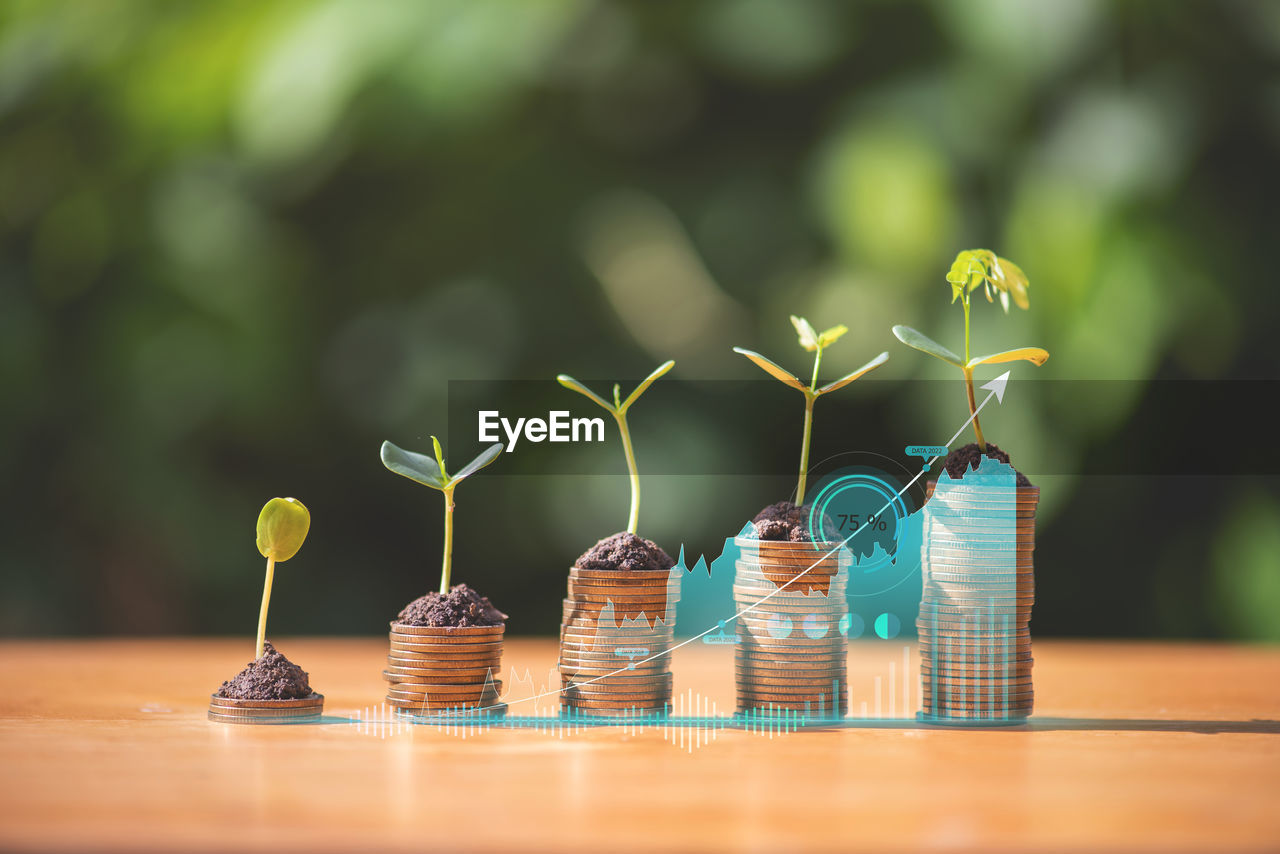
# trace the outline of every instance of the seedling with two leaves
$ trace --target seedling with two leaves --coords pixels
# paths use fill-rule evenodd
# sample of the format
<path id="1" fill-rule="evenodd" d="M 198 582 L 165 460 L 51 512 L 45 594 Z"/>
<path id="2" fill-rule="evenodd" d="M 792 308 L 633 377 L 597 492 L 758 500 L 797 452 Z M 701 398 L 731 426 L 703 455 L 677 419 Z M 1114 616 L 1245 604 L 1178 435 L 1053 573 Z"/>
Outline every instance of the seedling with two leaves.
<path id="1" fill-rule="evenodd" d="M 819 397 L 844 387 L 887 361 L 888 353 L 884 352 L 855 371 L 822 386 L 817 385 L 819 371 L 824 350 L 849 331 L 845 325 L 838 325 L 819 333 L 803 318 L 792 315 L 790 319 L 798 335 L 800 345 L 807 351 L 815 353 L 811 381 L 807 386 L 798 378 L 761 354 L 734 346 L 734 351 L 745 356 L 769 374 L 785 384 L 802 392 L 805 399 L 805 413 L 798 481 L 796 491 L 795 506 L 803 506 L 806 490 L 814 403 Z"/>
<path id="2" fill-rule="evenodd" d="M 637 533 L 640 498 L 640 480 L 627 420 L 628 410 L 651 385 L 674 367 L 675 362 L 669 360 L 660 366 L 639 384 L 625 400 L 621 399 L 619 383 L 613 385 L 613 405 L 609 403 L 572 377 L 564 374 L 558 375 L 557 380 L 561 385 L 586 397 L 611 414 L 618 424 L 628 467 L 631 490 L 631 502 L 627 530 L 631 534 Z"/>
<path id="3" fill-rule="evenodd" d="M 454 493 L 457 485 L 466 478 L 493 462 L 504 451 L 503 443 L 494 443 L 452 476 L 447 472 L 441 444 L 436 437 L 432 437 L 435 458 L 402 449 L 387 440 L 383 442 L 380 453 L 382 462 L 387 469 L 409 479 L 437 490 L 443 494 L 445 503 L 444 542 L 440 589 L 442 596 L 450 592 L 453 531 Z"/>
<path id="4" fill-rule="evenodd" d="M 970 346 L 970 318 L 971 296 L 980 286 L 989 303 L 998 299 L 1005 313 L 1009 310 L 1010 302 L 1025 310 L 1029 308 L 1028 290 L 1029 282 L 1024 272 L 1017 265 L 987 249 L 962 250 L 957 256 L 946 277 L 952 289 L 952 304 L 960 300 L 964 314 L 964 353 L 962 357 L 911 327 L 895 325 L 892 333 L 905 344 L 962 370 L 969 408 L 979 450 L 985 454 L 986 444 L 977 415 L 973 378 L 973 370 L 979 366 L 1025 360 L 1039 367 L 1048 359 L 1050 353 L 1039 347 L 1024 347 L 972 358 Z"/>

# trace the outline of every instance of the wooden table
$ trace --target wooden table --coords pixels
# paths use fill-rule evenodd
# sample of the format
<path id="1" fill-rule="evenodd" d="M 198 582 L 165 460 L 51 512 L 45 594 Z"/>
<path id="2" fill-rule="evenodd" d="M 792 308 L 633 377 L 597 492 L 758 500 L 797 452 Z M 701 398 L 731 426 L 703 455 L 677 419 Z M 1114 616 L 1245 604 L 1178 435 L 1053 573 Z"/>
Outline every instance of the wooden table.
<path id="1" fill-rule="evenodd" d="M 458 732 L 387 722 L 379 709 L 385 639 L 282 639 L 279 648 L 310 671 L 313 685 L 326 695 L 326 720 L 318 725 L 270 727 L 228 726 L 206 721 L 207 695 L 249 659 L 251 639 L 235 640 L 12 642 L 0 643 L 0 848 L 7 850 L 603 851 L 694 850 L 1062 850 L 1095 848 L 1169 851 L 1280 850 L 1280 649 L 1243 646 L 1035 641 L 1038 718 L 1023 727 L 995 730 L 934 728 L 915 724 L 901 708 L 915 710 L 915 650 L 896 643 L 854 643 L 849 658 L 853 716 L 874 715 L 877 677 L 883 718 L 831 730 L 767 734 L 734 729 L 593 729 L 577 732 L 523 729 Z M 732 649 L 697 644 L 676 652 L 672 669 L 687 710 L 732 710 Z M 532 680 L 506 680 L 512 701 L 544 686 L 557 654 L 554 640 L 508 640 L 506 663 Z M 531 703 L 513 703 L 511 714 L 531 715 Z M 903 654 L 911 677 L 902 685 Z"/>

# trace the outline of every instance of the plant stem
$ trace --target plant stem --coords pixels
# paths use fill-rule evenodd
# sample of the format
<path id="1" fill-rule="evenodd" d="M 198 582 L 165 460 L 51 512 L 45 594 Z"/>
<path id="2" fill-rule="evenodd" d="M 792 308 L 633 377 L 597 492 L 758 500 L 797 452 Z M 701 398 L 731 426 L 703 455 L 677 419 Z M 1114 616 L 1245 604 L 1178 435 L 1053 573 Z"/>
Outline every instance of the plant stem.
<path id="1" fill-rule="evenodd" d="M 964 360 L 966 365 L 963 369 L 969 408 L 973 419 L 972 423 L 975 431 L 978 446 L 981 453 L 986 454 L 986 445 L 976 412 L 976 403 L 973 383 L 972 370 L 966 366 L 971 358 L 970 341 L 970 295 L 966 292 L 962 297 L 962 303 L 964 311 Z"/>
<path id="2" fill-rule="evenodd" d="M 637 534 L 639 508 L 640 504 L 640 482 L 635 458 L 625 411 L 614 413 L 619 426 L 624 450 L 628 466 L 631 490 L 631 501 L 627 531 L 632 534 Z"/>
<path id="3" fill-rule="evenodd" d="M 795 502 L 796 506 L 802 506 L 807 486 L 807 475 L 811 438 L 813 404 L 816 399 L 816 386 L 823 349 L 820 347 L 816 350 L 814 366 L 809 389 L 805 394 L 805 413 L 799 474 Z"/>
<path id="4" fill-rule="evenodd" d="M 257 635 L 255 660 L 262 657 L 264 649 L 266 625 L 274 572 L 275 558 L 267 557 L 266 573 L 263 596 L 261 604 Z"/>
<path id="5" fill-rule="evenodd" d="M 813 405 L 816 398 L 812 394 L 806 393 L 805 398 L 805 409 L 804 428 L 798 481 L 795 502 L 796 506 L 803 506 L 807 483 L 807 474 L 810 446 Z"/>
<path id="6" fill-rule="evenodd" d="M 452 542 L 453 538 L 453 513 L 455 504 L 453 497 L 453 487 L 449 487 L 443 490 L 445 503 L 444 542 L 440 594 L 445 595 L 450 591 Z"/>

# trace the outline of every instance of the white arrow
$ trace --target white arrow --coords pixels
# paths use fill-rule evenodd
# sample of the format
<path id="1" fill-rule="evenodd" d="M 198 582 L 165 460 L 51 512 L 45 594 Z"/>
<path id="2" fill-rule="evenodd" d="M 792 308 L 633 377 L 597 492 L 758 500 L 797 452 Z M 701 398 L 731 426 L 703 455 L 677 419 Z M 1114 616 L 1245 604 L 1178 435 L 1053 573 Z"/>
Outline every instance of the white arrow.
<path id="1" fill-rule="evenodd" d="M 990 400 L 993 396 L 997 399 L 998 403 L 1002 403 L 1003 397 L 1010 375 L 1011 371 L 1007 371 L 979 388 L 990 389 L 990 393 L 975 409 L 969 418 L 956 432 L 946 444 L 948 448 L 974 420 L 982 409 Z M 939 456 L 935 456 L 927 462 L 926 469 L 937 460 Z"/>

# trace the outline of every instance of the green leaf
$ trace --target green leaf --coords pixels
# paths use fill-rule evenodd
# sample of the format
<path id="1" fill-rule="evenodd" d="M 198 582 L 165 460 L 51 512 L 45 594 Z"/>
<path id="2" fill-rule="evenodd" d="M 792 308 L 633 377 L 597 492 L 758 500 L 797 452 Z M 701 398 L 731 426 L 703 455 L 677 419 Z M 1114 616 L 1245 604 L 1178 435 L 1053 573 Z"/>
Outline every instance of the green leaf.
<path id="1" fill-rule="evenodd" d="M 557 380 L 562 386 L 575 391 L 587 397 L 601 407 L 612 413 L 614 411 L 614 407 L 590 390 L 577 380 L 567 375 L 562 374 L 557 376 Z"/>
<path id="2" fill-rule="evenodd" d="M 790 319 L 798 335 L 800 345 L 807 351 L 811 352 L 819 348 L 819 343 L 817 334 L 809 322 L 803 318 L 791 314 Z"/>
<path id="3" fill-rule="evenodd" d="M 1049 357 L 1049 353 L 1042 348 L 1026 347 L 973 358 L 963 367 L 970 370 L 977 366 L 987 364 L 995 364 L 1023 360 L 1030 362 L 1038 366 L 1042 365 Z"/>
<path id="4" fill-rule="evenodd" d="M 431 437 L 435 454 L 435 458 L 440 470 L 442 478 L 446 480 L 450 479 L 446 469 L 442 447 L 437 437 L 433 435 Z"/>
<path id="5" fill-rule="evenodd" d="M 447 486 L 452 486 L 496 460 L 504 450 L 504 444 L 496 443 L 490 446 L 465 466 L 449 480 Z"/>
<path id="6" fill-rule="evenodd" d="M 895 325 L 892 330 L 894 335 L 903 343 L 913 348 L 953 365 L 957 367 L 963 367 L 962 359 L 958 355 L 914 329 L 903 325 Z"/>
<path id="7" fill-rule="evenodd" d="M 885 363 L 889 357 L 888 352 L 882 352 L 880 355 L 855 371 L 817 389 L 816 395 L 819 396 L 844 387 L 868 372 Z"/>
<path id="8" fill-rule="evenodd" d="M 671 370 L 675 364 L 674 360 L 669 360 L 655 370 L 644 380 L 633 391 L 621 405 L 620 409 L 624 412 L 658 379 Z"/>
<path id="9" fill-rule="evenodd" d="M 808 389 L 800 380 L 767 358 L 758 353 L 734 346 L 733 351 L 744 355 L 768 373 L 786 384 L 807 393 Z"/>
<path id="10" fill-rule="evenodd" d="M 302 546 L 309 531 L 310 517 L 308 509 L 299 501 L 293 498 L 277 498 L 269 500 L 263 508 L 257 521 L 256 536 L 257 548 L 264 557 L 273 558 L 277 563 L 287 561 L 295 555 Z"/>
<path id="11" fill-rule="evenodd" d="M 849 331 L 846 325 L 841 324 L 828 329 L 819 334 L 818 339 L 818 345 L 819 349 L 825 349 Z"/>
<path id="12" fill-rule="evenodd" d="M 1029 299 L 1028 295 L 1029 281 L 1026 275 L 1019 266 L 1007 259 L 996 257 L 993 267 L 997 274 L 997 278 L 1005 284 L 1002 290 L 1010 295 L 1017 306 L 1024 310 L 1029 309 Z M 1005 300 L 1005 307 L 1007 312 L 1007 300 Z"/>
<path id="13" fill-rule="evenodd" d="M 402 476 L 436 489 L 443 490 L 447 484 L 442 471 L 436 460 L 424 455 L 404 450 L 388 441 L 384 441 L 381 450 L 381 459 L 387 469 Z"/>

